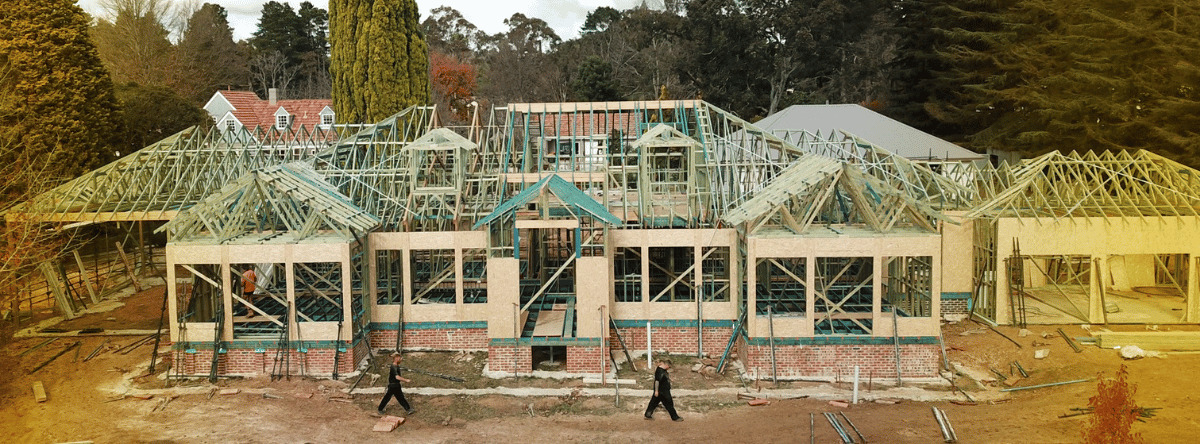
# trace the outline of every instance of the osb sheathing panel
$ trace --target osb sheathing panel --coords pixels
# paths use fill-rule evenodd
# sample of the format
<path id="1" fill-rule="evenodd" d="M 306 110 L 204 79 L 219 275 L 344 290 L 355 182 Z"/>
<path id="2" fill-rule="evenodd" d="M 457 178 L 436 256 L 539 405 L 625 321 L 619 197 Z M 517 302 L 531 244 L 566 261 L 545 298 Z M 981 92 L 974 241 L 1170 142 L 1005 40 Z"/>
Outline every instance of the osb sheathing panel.
<path id="1" fill-rule="evenodd" d="M 654 230 L 613 230 L 609 232 L 610 245 L 614 247 L 665 246 L 734 246 L 737 240 L 736 231 L 731 229 L 670 229 Z"/>
<path id="2" fill-rule="evenodd" d="M 1187 323 L 1200 322 L 1200 296 L 1197 289 L 1197 258 L 1200 254 L 1200 217 L 1187 217 L 1087 218 L 1002 218 L 998 220 L 997 237 L 997 253 L 996 292 L 997 322 L 1009 324 L 1012 320 L 1009 304 L 1008 274 L 1003 265 L 1005 259 L 1013 255 L 1013 238 L 1019 239 L 1021 254 L 1029 256 L 1054 255 L 1089 256 L 1106 276 L 1108 272 L 1108 257 L 1112 255 L 1156 254 L 1188 254 L 1193 263 L 1192 274 L 1187 290 Z M 1103 321 L 1103 307 L 1097 294 L 1097 280 L 1093 278 L 1089 292 L 1088 321 L 1096 324 Z"/>
<path id="3" fill-rule="evenodd" d="M 486 232 L 480 231 L 460 231 L 458 232 L 419 232 L 413 233 L 379 232 L 370 234 L 370 244 L 372 250 L 434 249 L 460 248 L 464 249 L 487 248 Z"/>
<path id="4" fill-rule="evenodd" d="M 601 319 L 600 306 L 606 306 L 606 311 L 612 308 L 609 303 L 610 288 L 612 280 L 608 273 L 608 259 L 604 257 L 581 257 L 576 260 L 576 298 L 575 305 L 576 337 L 585 338 L 595 338 L 608 336 L 601 330 L 602 322 L 606 324 L 606 319 Z M 610 316 L 606 312 L 604 317 Z M 604 325 L 606 331 L 608 325 Z"/>
<path id="5" fill-rule="evenodd" d="M 942 244 L 941 253 L 944 266 L 941 278 L 942 292 L 961 293 L 970 293 L 973 288 L 973 256 L 974 252 L 973 235 L 973 221 L 965 220 L 959 225 L 941 223 Z M 956 220 L 962 212 L 952 212 L 947 214 Z"/>
<path id="6" fill-rule="evenodd" d="M 288 282 L 293 284 L 291 279 L 295 263 L 336 262 L 341 263 L 343 275 L 347 273 L 349 258 L 349 245 L 345 243 L 271 244 L 197 245 L 168 243 L 165 253 L 168 267 L 168 282 L 177 282 L 180 278 L 199 279 L 190 272 L 180 275 L 175 273 L 175 265 L 208 264 L 220 264 L 223 271 L 220 276 L 209 276 L 226 289 L 234 287 L 229 271 L 231 264 L 258 263 L 284 263 Z M 170 316 L 170 327 L 173 340 L 178 340 L 178 285 L 167 285 Z M 307 340 L 329 340 L 336 337 L 336 323 L 330 323 L 331 327 L 311 326 L 318 329 L 328 329 L 328 336 L 310 336 L 301 331 L 301 337 Z M 228 312 L 235 306 L 226 290 L 224 310 Z M 212 326 L 197 326 L 201 323 L 188 323 L 189 330 L 206 329 L 211 332 Z M 232 338 L 233 323 L 226 323 L 224 334 L 225 339 Z M 289 301 L 295 301 L 294 289 L 288 289 L 286 296 Z M 343 294 L 349 294 L 349 279 L 344 279 Z M 349 304 L 343 304 L 343 316 L 349 318 Z M 345 323 L 343 334 L 348 335 L 350 324 Z M 290 336 L 296 337 L 294 329 Z"/>
<path id="7" fill-rule="evenodd" d="M 519 261 L 514 258 L 488 258 L 488 304 L 487 317 L 489 338 L 513 338 L 519 335 L 516 328 L 517 305 L 520 299 L 519 286 Z"/>
<path id="8" fill-rule="evenodd" d="M 935 277 L 944 270 L 941 253 L 942 243 L 941 236 L 936 234 L 923 235 L 883 235 L 871 237 L 851 237 L 847 236 L 811 238 L 799 237 L 776 237 L 764 238 L 752 237 L 747 240 L 747 269 L 748 307 L 754 307 L 756 302 L 756 281 L 755 268 L 758 258 L 786 258 L 805 257 L 808 271 L 807 281 L 812 282 L 814 274 L 812 266 L 818 257 L 872 257 L 875 280 L 872 286 L 874 311 L 872 317 L 872 337 L 893 337 L 893 324 L 891 314 L 880 312 L 881 298 L 880 271 L 882 267 L 882 258 L 901 256 L 930 256 L 933 260 L 932 273 Z M 937 336 L 940 331 L 940 304 L 941 282 L 935 279 L 931 283 L 931 296 L 932 316 L 900 318 L 896 328 L 900 336 Z M 815 296 L 810 288 L 807 298 L 807 317 L 780 317 L 775 319 L 774 337 L 810 337 L 814 335 L 814 319 L 810 316 L 814 312 Z M 771 328 L 768 316 L 751 316 L 747 321 L 747 330 L 751 337 L 769 337 Z"/>
<path id="9" fill-rule="evenodd" d="M 762 238 L 752 237 L 748 239 L 747 255 L 754 257 L 854 257 L 894 256 L 941 256 L 941 242 L 939 234 L 928 235 L 861 237 L 847 237 L 849 236 L 811 238 L 801 237 L 781 237 Z"/>
<path id="10" fill-rule="evenodd" d="M 663 229 L 661 230 L 624 230 L 610 231 L 610 245 L 615 248 L 640 248 L 644 257 L 647 247 L 728 247 L 730 259 L 733 263 L 729 265 L 731 283 L 739 281 L 738 268 L 736 263 L 738 254 L 736 231 L 731 229 Z M 694 320 L 698 317 L 696 301 L 684 302 L 649 302 L 655 296 L 649 293 L 648 284 L 643 282 L 643 292 L 644 298 L 642 302 L 613 302 L 612 317 L 619 320 Z M 737 316 L 736 297 L 732 297 L 728 302 L 703 302 L 701 309 L 704 320 L 735 320 Z M 643 268 L 647 270 L 648 264 L 643 261 Z M 611 263 L 604 266 L 611 271 Z M 737 286 L 733 285 L 731 291 L 737 290 Z M 698 254 L 703 255 L 703 249 Z"/>
<path id="11" fill-rule="evenodd" d="M 612 318 L 619 320 L 697 320 L 697 305 L 695 301 L 679 302 L 644 302 L 618 302 L 613 304 Z M 703 320 L 735 320 L 737 316 L 736 302 L 730 301 L 728 302 L 702 302 Z"/>

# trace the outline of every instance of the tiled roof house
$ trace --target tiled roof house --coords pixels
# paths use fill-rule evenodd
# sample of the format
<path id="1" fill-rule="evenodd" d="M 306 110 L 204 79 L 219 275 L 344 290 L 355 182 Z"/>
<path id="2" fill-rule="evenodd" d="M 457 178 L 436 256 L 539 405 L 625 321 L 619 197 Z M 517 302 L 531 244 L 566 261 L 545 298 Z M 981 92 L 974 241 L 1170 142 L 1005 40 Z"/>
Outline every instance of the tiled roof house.
<path id="1" fill-rule="evenodd" d="M 203 107 L 210 115 L 218 128 L 224 131 L 237 131 L 242 128 L 250 130 L 259 127 L 265 129 L 271 127 L 281 131 L 303 127 L 310 129 L 318 128 L 330 129 L 335 122 L 335 114 L 328 99 L 278 100 L 276 89 L 269 89 L 269 99 L 263 101 L 253 91 L 217 91 Z"/>

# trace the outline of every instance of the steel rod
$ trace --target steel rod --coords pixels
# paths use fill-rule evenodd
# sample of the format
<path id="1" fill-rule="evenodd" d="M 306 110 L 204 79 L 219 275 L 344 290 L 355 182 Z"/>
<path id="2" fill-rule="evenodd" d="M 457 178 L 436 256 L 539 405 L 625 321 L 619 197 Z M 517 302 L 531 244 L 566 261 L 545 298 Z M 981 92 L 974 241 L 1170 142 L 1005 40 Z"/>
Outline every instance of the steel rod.
<path id="1" fill-rule="evenodd" d="M 1040 388 L 1054 386 L 1071 384 L 1076 383 L 1085 382 L 1089 379 L 1082 379 L 1078 380 L 1051 383 L 1038 385 L 1025 387 L 1018 387 L 1002 389 L 999 391 L 1006 392 L 1024 390 Z"/>
<path id="2" fill-rule="evenodd" d="M 1083 350 L 1077 345 L 1063 332 L 1062 328 L 1058 328 L 1057 331 L 1067 343 L 1073 349 L 1075 353 L 1079 353 Z"/>
<path id="3" fill-rule="evenodd" d="M 843 412 L 838 412 L 842 417 L 850 426 L 859 437 L 863 444 L 867 443 L 867 439 L 861 433 L 859 430 Z"/>

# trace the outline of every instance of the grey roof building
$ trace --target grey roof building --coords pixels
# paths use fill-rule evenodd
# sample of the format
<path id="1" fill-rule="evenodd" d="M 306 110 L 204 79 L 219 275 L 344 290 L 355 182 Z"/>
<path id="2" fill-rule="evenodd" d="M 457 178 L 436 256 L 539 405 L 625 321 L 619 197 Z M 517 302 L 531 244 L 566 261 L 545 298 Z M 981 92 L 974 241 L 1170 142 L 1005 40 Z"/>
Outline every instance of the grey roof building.
<path id="1" fill-rule="evenodd" d="M 882 146 L 894 153 L 911 160 L 923 162 L 951 161 L 964 162 L 981 161 L 985 159 L 985 155 L 973 152 L 912 127 L 857 104 L 839 104 L 835 105 L 794 105 L 756 122 L 755 125 L 781 138 L 793 142 L 804 133 L 825 137 L 840 136 L 838 132 L 843 131 L 878 146 Z"/>

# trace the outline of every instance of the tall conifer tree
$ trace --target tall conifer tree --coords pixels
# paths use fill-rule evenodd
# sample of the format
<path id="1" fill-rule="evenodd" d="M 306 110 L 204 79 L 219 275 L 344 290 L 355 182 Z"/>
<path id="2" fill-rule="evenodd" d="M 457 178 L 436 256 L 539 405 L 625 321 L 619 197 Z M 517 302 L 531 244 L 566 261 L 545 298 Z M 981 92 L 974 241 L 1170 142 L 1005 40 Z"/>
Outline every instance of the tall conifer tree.
<path id="1" fill-rule="evenodd" d="M 15 3 L 0 9 L 0 91 L 5 97 L 0 103 L 0 142 L 10 149 L 0 150 L 2 164 L 9 168 L 30 169 L 47 166 L 42 180 L 64 179 L 76 176 L 110 161 L 120 133 L 121 119 L 111 80 L 88 33 L 88 16 L 71 0 L 46 0 Z"/>
<path id="2" fill-rule="evenodd" d="M 429 103 L 428 51 L 419 22 L 419 10 L 414 0 L 331 0 L 329 4 L 331 59 L 330 69 L 333 80 L 332 96 L 334 108 L 342 122 L 377 122 L 410 106 Z"/>

